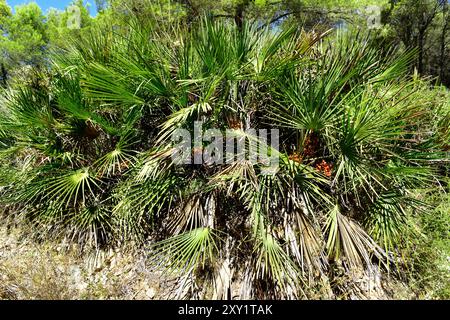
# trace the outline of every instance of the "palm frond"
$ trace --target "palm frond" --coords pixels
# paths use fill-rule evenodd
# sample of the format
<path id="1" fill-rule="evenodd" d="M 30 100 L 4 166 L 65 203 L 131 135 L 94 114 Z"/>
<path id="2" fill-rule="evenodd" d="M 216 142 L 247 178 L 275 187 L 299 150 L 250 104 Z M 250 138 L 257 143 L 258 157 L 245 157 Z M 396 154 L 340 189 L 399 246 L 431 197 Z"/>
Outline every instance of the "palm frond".
<path id="1" fill-rule="evenodd" d="M 221 238 L 216 230 L 206 227 L 202 227 L 178 235 L 168 239 L 159 242 L 154 245 L 151 259 L 154 260 L 154 264 L 171 272 L 181 272 L 197 268 L 205 267 L 206 263 L 214 261 L 219 252 Z"/>

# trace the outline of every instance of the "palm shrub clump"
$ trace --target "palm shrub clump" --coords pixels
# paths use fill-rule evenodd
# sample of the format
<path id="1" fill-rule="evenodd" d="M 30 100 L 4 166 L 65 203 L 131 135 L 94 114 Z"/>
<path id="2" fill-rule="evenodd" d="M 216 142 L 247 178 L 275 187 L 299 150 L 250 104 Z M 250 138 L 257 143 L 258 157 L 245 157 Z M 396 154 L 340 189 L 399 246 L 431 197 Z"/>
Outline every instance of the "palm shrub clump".
<path id="1" fill-rule="evenodd" d="M 149 256 L 153 264 L 181 277 L 179 295 L 194 297 L 227 297 L 232 291 L 242 298 L 307 298 L 318 284 L 332 283 L 335 267 L 350 271 L 371 269 L 400 270 L 403 262 L 398 258 L 405 230 L 409 230 L 411 210 L 420 214 L 421 203 L 411 195 L 418 187 L 433 184 L 448 172 L 445 150 L 449 143 L 449 104 L 433 105 L 435 131 L 422 124 L 421 118 L 432 112 L 416 81 L 407 77 L 406 72 L 415 52 L 399 56 L 381 53 L 368 35 L 307 33 L 294 28 L 278 32 L 248 24 L 239 29 L 229 23 L 205 20 L 186 30 L 181 26 L 158 29 L 132 21 L 126 31 L 93 32 L 82 40 L 54 54 L 50 74 L 34 76 L 29 83 L 15 85 L 3 94 L 0 116 L 2 175 L 1 201 L 9 213 L 32 223 L 37 233 L 47 236 L 68 235 L 83 244 L 142 243 L 150 236 L 153 240 Z M 194 121 L 203 121 L 203 129 L 232 130 L 237 137 L 246 138 L 245 128 L 280 128 L 280 143 L 278 168 L 268 175 L 262 163 L 254 163 L 246 159 L 218 165 L 197 164 L 181 165 L 172 162 L 172 133 L 179 127 L 193 132 Z"/>

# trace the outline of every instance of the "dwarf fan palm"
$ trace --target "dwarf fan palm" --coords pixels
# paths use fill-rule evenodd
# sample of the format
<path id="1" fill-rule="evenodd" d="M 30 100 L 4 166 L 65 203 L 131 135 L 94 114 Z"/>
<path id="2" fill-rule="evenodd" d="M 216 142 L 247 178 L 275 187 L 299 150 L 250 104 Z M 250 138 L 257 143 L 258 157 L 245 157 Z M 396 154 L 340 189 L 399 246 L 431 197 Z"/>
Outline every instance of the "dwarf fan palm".
<path id="1" fill-rule="evenodd" d="M 211 283 L 201 293 L 218 298 L 226 297 L 228 292 L 238 292 L 239 297 L 278 297 L 293 298 L 307 296 L 314 283 L 325 283 L 334 266 L 341 265 L 348 270 L 371 268 L 373 263 L 391 267 L 396 243 L 407 223 L 407 208 L 417 203 L 408 199 L 411 188 L 434 178 L 433 160 L 445 157 L 431 136 L 425 141 L 414 137 L 427 136 L 417 121 L 423 106 L 411 103 L 415 98 L 414 84 L 404 74 L 414 52 L 397 57 L 380 53 L 367 36 L 349 35 L 309 34 L 292 28 L 279 32 L 250 25 L 238 28 L 225 22 L 203 21 L 187 30 L 180 26 L 155 29 L 141 23 L 131 23 L 127 33 L 94 33 L 83 42 L 55 55 L 48 86 L 12 88 L 3 98 L 1 128 L 4 154 L 19 160 L 26 153 L 32 156 L 33 165 L 15 174 L 21 184 L 8 184 L 2 200 L 12 206 L 18 206 L 39 224 L 63 226 L 75 235 L 93 234 L 96 242 L 154 239 L 150 254 L 153 265 L 184 275 L 178 293 L 194 295 L 201 282 Z M 250 144 L 254 138 L 245 129 L 280 128 L 280 149 L 267 146 L 269 154 L 279 156 L 278 166 L 268 174 L 264 163 L 240 159 L 217 165 L 200 164 L 182 165 L 173 162 L 171 134 L 181 127 L 192 133 L 195 121 L 203 121 L 203 129 L 227 130 Z M 207 146 L 201 143 L 193 152 L 201 155 Z"/>

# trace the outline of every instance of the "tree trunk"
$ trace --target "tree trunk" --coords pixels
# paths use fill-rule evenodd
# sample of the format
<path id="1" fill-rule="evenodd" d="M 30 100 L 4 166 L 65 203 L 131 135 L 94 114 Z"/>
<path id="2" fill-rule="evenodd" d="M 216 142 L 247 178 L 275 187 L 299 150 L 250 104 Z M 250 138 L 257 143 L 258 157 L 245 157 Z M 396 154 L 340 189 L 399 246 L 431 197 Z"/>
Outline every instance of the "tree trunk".
<path id="1" fill-rule="evenodd" d="M 195 19 L 198 15 L 198 10 L 190 0 L 181 0 L 177 2 L 181 3 L 184 6 L 187 12 L 186 22 L 187 24 L 188 30 L 191 30 L 193 22 L 195 21 Z"/>
<path id="2" fill-rule="evenodd" d="M 244 21 L 244 13 L 245 9 L 248 5 L 250 1 L 251 0 L 242 0 L 237 4 L 235 13 L 234 18 L 234 20 L 239 30 L 242 30 L 243 25 Z"/>
<path id="3" fill-rule="evenodd" d="M 424 70 L 423 63 L 423 56 L 424 42 L 425 32 L 421 31 L 419 31 L 418 38 L 418 51 L 419 49 L 418 56 L 418 73 L 422 75 Z"/>
<path id="4" fill-rule="evenodd" d="M 239 30 L 242 30 L 243 22 L 243 13 L 244 9 L 242 4 L 239 4 L 236 9 L 235 15 L 234 18 L 236 24 Z"/>
<path id="5" fill-rule="evenodd" d="M 442 15 L 443 13 L 443 26 L 441 34 L 440 45 L 440 57 L 439 61 L 440 65 L 440 79 L 441 83 L 443 82 L 445 74 L 446 67 L 445 56 L 446 35 L 448 27 L 448 20 L 449 20 L 447 15 L 448 13 L 448 5 L 447 1 L 444 1 Z"/>
<path id="6" fill-rule="evenodd" d="M 4 63 L 1 63 L 1 83 L 3 87 L 6 87 L 7 85 L 8 72 L 7 71 Z"/>

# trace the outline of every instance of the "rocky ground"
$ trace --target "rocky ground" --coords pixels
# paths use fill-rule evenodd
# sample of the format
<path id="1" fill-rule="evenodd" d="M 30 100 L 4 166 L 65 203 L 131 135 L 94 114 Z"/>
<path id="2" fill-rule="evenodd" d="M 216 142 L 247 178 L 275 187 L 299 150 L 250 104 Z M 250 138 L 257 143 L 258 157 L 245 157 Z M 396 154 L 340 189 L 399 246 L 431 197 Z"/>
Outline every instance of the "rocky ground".
<path id="1" fill-rule="evenodd" d="M 17 230 L 8 231 L 0 226 L 0 299 L 138 299 L 142 300 L 153 299 L 163 299 L 169 291 L 173 281 L 166 281 L 160 274 L 149 269 L 145 262 L 145 255 L 141 252 L 111 250 L 105 251 L 80 252 L 79 248 L 62 244 L 57 245 L 50 243 L 36 243 L 22 238 Z M 162 288 L 167 288 L 165 293 Z"/>
<path id="2" fill-rule="evenodd" d="M 134 299 L 145 300 L 170 298 L 177 283 L 177 279 L 167 280 L 161 273 L 151 270 L 146 261 L 145 251 L 117 250 L 82 252 L 77 246 L 62 243 L 58 244 L 47 242 L 38 243 L 28 239 L 17 229 L 7 229 L 0 226 L 0 299 Z M 353 275 L 350 282 L 348 276 L 342 276 L 342 283 L 334 284 L 339 290 L 327 290 L 318 294 L 317 298 L 336 299 L 373 299 L 412 298 L 406 286 L 397 282 L 385 281 L 379 273 L 375 272 L 370 275 L 365 274 Z"/>

